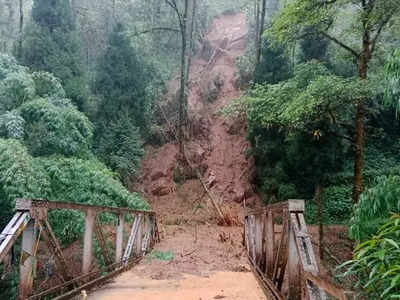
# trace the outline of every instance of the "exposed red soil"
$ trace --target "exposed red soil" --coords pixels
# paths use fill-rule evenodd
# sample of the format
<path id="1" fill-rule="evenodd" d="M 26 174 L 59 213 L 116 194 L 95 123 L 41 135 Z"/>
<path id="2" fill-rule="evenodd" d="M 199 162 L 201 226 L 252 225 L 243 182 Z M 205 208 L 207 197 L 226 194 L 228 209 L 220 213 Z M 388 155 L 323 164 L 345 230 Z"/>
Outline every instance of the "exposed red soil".
<path id="1" fill-rule="evenodd" d="M 223 205 L 230 206 L 235 214 L 240 214 L 242 210 L 239 203 L 246 197 L 250 203 L 260 202 L 251 184 L 254 167 L 253 159 L 246 159 L 245 155 L 249 145 L 245 137 L 245 123 L 233 124 L 218 113 L 219 109 L 234 99 L 241 96 L 241 92 L 235 87 L 236 75 L 236 58 L 244 53 L 247 43 L 246 36 L 248 28 L 245 15 L 239 14 L 222 16 L 215 19 L 207 36 L 207 46 L 194 57 L 190 75 L 191 87 L 188 99 L 188 109 L 189 119 L 198 125 L 194 133 L 186 143 L 186 151 L 191 163 L 200 169 L 203 175 L 203 179 L 208 182 L 210 190 Z M 204 192 L 198 180 L 189 180 L 178 186 L 174 181 L 174 171 L 177 165 L 178 148 L 176 143 L 169 143 L 157 149 L 149 147 L 145 158 L 142 163 L 141 186 L 147 199 L 154 210 L 160 214 L 161 218 L 177 218 L 190 219 L 193 211 L 198 208 L 197 213 L 204 222 L 215 216 Z M 205 84 L 217 78 L 223 83 L 214 102 L 205 100 L 202 92 Z M 176 84 L 171 83 L 169 89 L 177 89 Z M 173 90 L 170 94 L 175 95 L 177 91 Z"/>

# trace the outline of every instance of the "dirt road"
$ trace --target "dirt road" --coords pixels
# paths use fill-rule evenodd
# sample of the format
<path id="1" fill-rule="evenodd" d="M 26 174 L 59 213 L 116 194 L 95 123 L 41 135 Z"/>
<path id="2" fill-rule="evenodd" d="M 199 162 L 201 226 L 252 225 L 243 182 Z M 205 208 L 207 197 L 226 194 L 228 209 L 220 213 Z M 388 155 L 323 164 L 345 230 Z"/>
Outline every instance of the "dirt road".
<path id="1" fill-rule="evenodd" d="M 130 273 L 126 273 L 121 276 L 116 283 L 110 284 L 107 289 L 98 291 L 96 294 L 90 296 L 89 299 L 98 300 L 131 300 L 135 299 L 158 300 L 210 300 L 215 299 L 238 300 L 250 299 L 255 300 L 260 300 L 265 299 L 264 295 L 251 273 L 218 272 L 208 277 L 202 277 L 190 275 L 186 275 L 182 278 L 178 280 L 153 280 L 147 277 L 138 276 Z"/>

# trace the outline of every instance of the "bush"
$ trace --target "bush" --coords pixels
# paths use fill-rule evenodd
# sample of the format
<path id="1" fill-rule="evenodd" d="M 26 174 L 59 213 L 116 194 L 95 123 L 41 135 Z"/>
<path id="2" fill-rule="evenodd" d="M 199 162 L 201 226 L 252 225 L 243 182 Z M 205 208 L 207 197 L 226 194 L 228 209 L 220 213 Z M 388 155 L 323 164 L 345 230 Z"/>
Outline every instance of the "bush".
<path id="1" fill-rule="evenodd" d="M 149 205 L 137 195 L 133 194 L 126 190 L 113 172 L 108 169 L 101 163 L 95 159 L 86 160 L 75 158 L 51 157 L 53 158 L 38 158 L 49 178 L 51 189 L 49 199 L 53 200 L 94 205 L 117 207 L 128 207 L 134 209 L 149 209 Z M 55 211 L 51 213 L 50 218 L 57 236 L 61 237 L 61 242 L 65 245 L 75 240 L 82 235 L 84 228 L 84 217 L 82 213 L 75 211 L 62 210 L 64 211 Z M 107 216 L 103 221 L 110 221 L 113 219 Z"/>
<path id="2" fill-rule="evenodd" d="M 341 276 L 356 275 L 359 279 L 356 286 L 360 288 L 362 294 L 369 299 L 400 299 L 400 215 L 395 215 L 379 229 L 376 235 L 361 244 L 355 249 L 353 260 L 347 262 L 338 268 L 345 268 L 348 270 Z"/>
<path id="3" fill-rule="evenodd" d="M 111 168 L 120 174 L 126 184 L 130 177 L 138 174 L 139 167 L 139 163 L 144 154 L 143 142 L 138 128 L 134 126 L 130 118 L 125 114 L 120 114 L 118 118 L 105 127 L 97 146 L 97 152 L 103 161 Z"/>
<path id="4" fill-rule="evenodd" d="M 384 224 L 391 213 L 400 213 L 400 176 L 394 175 L 387 176 L 377 177 L 375 186 L 365 191 L 361 196 L 359 202 L 356 206 L 354 211 L 354 215 L 352 219 L 352 224 L 350 229 L 350 233 L 353 238 L 359 241 L 364 241 L 370 238 L 375 232 L 376 234 L 378 228 Z"/>
<path id="5" fill-rule="evenodd" d="M 38 99 L 24 104 L 20 109 L 21 115 L 24 119 L 26 123 L 25 138 L 27 144 L 31 152 L 34 156 L 61 154 L 68 156 L 87 156 L 92 146 L 93 126 L 86 116 L 80 112 L 72 105 L 68 105 L 68 101 L 64 104 L 58 99 L 57 103 L 52 102 L 48 99 Z"/>
<path id="6" fill-rule="evenodd" d="M 348 223 L 351 217 L 352 213 L 352 204 L 351 195 L 352 187 L 347 185 L 343 186 L 337 186 L 333 185 L 335 186 L 330 186 L 324 189 L 323 196 L 323 222 L 326 224 L 343 224 Z M 306 202 L 306 209 L 305 213 L 306 215 L 307 223 L 314 224 L 318 223 L 317 214 L 317 205 L 314 201 L 310 200 Z"/>

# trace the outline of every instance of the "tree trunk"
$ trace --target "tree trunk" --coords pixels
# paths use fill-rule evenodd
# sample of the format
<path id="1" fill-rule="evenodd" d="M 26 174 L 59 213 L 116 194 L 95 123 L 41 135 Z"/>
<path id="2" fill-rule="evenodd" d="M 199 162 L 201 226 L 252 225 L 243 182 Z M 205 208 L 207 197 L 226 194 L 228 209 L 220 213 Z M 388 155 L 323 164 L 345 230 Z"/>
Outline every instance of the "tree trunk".
<path id="1" fill-rule="evenodd" d="M 323 197 L 322 192 L 323 194 L 323 189 L 321 183 L 318 183 L 316 187 L 315 197 L 317 202 L 318 209 L 317 218 L 318 216 L 319 234 L 319 241 L 318 245 L 319 249 L 319 256 L 322 261 L 324 256 L 323 241 L 324 237 L 323 224 Z"/>
<path id="2" fill-rule="evenodd" d="M 18 46 L 18 50 L 17 52 L 19 57 L 21 58 L 22 56 L 22 52 L 23 34 L 24 19 L 23 4 L 23 0 L 19 0 L 19 33 Z"/>
<path id="3" fill-rule="evenodd" d="M 256 64 L 257 66 L 260 62 L 261 56 L 262 40 L 262 36 L 264 31 L 265 24 L 266 6 L 266 0 L 262 0 L 261 14 L 261 18 L 259 22 L 259 27 L 257 40 L 256 53 Z"/>
<path id="4" fill-rule="evenodd" d="M 195 25 L 196 9 L 196 0 L 193 0 L 192 7 L 191 23 L 190 28 L 189 42 L 188 57 L 186 68 L 186 84 L 187 86 L 189 82 L 190 70 L 192 61 L 193 53 L 193 47 L 194 43 L 193 38 L 193 34 Z"/>
<path id="5" fill-rule="evenodd" d="M 182 41 L 181 60 L 181 70 L 180 83 L 179 106 L 178 134 L 179 146 L 180 154 L 183 155 L 184 153 L 184 142 L 183 127 L 186 120 L 186 110 L 187 104 L 186 106 L 185 83 L 185 77 L 186 79 L 185 72 L 186 68 L 185 67 L 186 62 L 187 34 L 187 28 L 188 4 L 188 0 L 185 0 L 184 14 L 180 24 L 181 36 Z"/>
<path id="6" fill-rule="evenodd" d="M 258 42 L 259 37 L 260 19 L 260 11 L 259 0 L 255 0 L 255 19 L 256 23 L 255 34 L 255 49 L 257 49 L 259 43 Z"/>
<path id="7" fill-rule="evenodd" d="M 354 172 L 354 178 L 353 195 L 352 199 L 354 204 L 357 204 L 360 196 L 363 191 L 363 170 L 364 148 L 364 105 L 365 99 L 362 98 L 357 101 L 356 106 L 355 133 L 355 149 Z M 366 80 L 368 72 L 368 65 L 371 58 L 371 54 L 370 45 L 371 43 L 369 30 L 365 29 L 363 37 L 363 49 L 361 53 L 358 67 L 359 77 Z M 365 23 L 363 28 L 367 27 Z"/>

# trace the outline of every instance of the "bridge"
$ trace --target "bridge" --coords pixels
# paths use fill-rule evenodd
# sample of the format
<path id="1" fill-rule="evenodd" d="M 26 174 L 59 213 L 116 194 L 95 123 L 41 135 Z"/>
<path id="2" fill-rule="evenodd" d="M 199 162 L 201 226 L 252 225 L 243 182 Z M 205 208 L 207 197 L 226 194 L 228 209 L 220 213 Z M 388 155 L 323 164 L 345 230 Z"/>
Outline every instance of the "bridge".
<path id="1" fill-rule="evenodd" d="M 70 299 L 82 292 L 102 284 L 111 278 L 132 268 L 152 249 L 155 243 L 159 241 L 156 214 L 151 211 L 142 211 L 125 208 L 103 207 L 69 203 L 27 199 L 17 199 L 15 215 L 2 232 L 0 236 L 0 263 L 4 260 L 17 240 L 22 234 L 21 255 L 19 266 L 19 292 L 18 299 Z M 313 300 L 326 299 L 351 299 L 353 294 L 321 278 L 304 217 L 304 200 L 290 200 L 285 202 L 267 206 L 261 209 L 247 211 L 244 220 L 244 242 L 251 269 L 263 290 L 267 299 Z M 83 248 L 79 274 L 69 266 L 59 242 L 48 220 L 48 213 L 52 210 L 77 210 L 85 214 L 85 227 L 83 235 Z M 55 258 L 57 275 L 62 282 L 44 290 L 34 284 L 38 257 L 39 244 L 48 251 L 48 256 Z M 115 228 L 116 236 L 113 249 L 109 249 L 104 226 L 99 220 L 99 214 L 106 213 L 115 215 L 116 224 Z M 104 261 L 104 267 L 92 268 L 94 234 Z M 123 239 L 125 230 L 128 238 Z M 111 251 L 116 254 L 111 258 Z"/>

